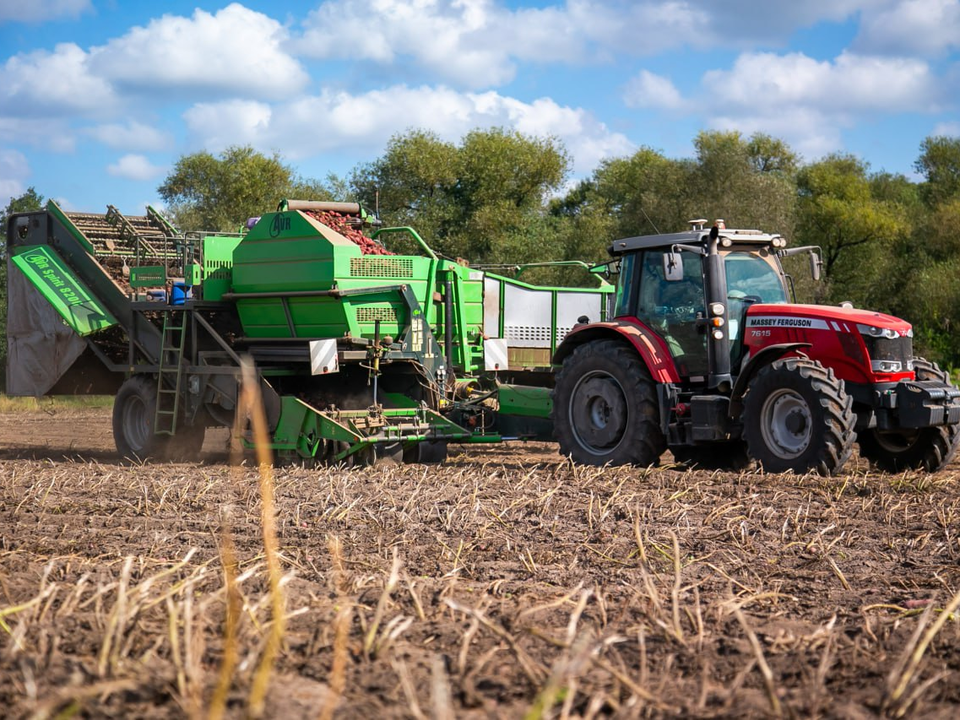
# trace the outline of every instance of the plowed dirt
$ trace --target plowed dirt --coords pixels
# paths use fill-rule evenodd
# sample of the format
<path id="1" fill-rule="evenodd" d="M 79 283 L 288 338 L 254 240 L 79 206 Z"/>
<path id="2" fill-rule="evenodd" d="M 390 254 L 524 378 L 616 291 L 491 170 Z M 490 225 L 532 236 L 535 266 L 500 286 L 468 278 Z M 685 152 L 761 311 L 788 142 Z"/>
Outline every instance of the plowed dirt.
<path id="1" fill-rule="evenodd" d="M 841 477 L 694 472 L 666 464 L 656 470 L 577 468 L 558 457 L 552 444 L 453 449 L 447 463 L 351 469 L 276 468 L 273 476 L 285 626 L 263 705 L 265 717 L 763 717 L 957 717 L 960 713 L 960 467 L 936 474 L 877 475 L 857 459 Z M 238 469 L 229 466 L 226 433 L 209 433 L 201 464 L 121 466 L 113 448 L 108 410 L 0 415 L 0 706 L 7 717 L 176 717 L 207 714 L 224 697 L 226 717 L 258 712 L 255 678 L 274 623 L 261 527 L 260 475 L 249 457 Z M 225 588 L 234 556 L 238 577 Z"/>

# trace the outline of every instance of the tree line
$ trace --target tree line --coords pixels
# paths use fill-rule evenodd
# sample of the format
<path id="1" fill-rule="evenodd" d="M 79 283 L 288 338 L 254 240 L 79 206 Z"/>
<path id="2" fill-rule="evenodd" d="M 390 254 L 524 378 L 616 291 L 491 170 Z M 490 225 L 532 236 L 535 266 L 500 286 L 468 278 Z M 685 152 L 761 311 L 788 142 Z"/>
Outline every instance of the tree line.
<path id="1" fill-rule="evenodd" d="M 824 280 L 814 284 L 804 268 L 791 268 L 800 302 L 837 303 L 850 300 L 858 307 L 899 315 L 914 324 L 917 351 L 950 367 L 960 367 L 960 344 L 954 336 L 960 317 L 960 139 L 933 135 L 922 141 L 915 164 L 916 179 L 884 171 L 872 172 L 867 162 L 850 154 L 835 153 L 805 164 L 785 141 L 760 133 L 747 137 L 737 132 L 702 132 L 695 138 L 693 158 L 672 158 L 645 146 L 630 156 L 604 160 L 587 178 L 571 183 L 571 158 L 561 142 L 502 129 L 474 130 L 454 144 L 428 131 L 413 130 L 392 137 L 379 159 L 358 165 L 345 175 L 306 179 L 277 154 L 263 155 L 250 147 L 234 146 L 217 155 L 202 152 L 181 156 L 158 189 L 173 223 L 183 229 L 234 231 L 250 217 L 272 209 L 280 198 L 351 200 L 377 212 L 385 225 L 412 225 L 438 253 L 479 263 L 520 264 L 550 260 L 603 261 L 610 242 L 619 237 L 683 230 L 693 218 L 724 219 L 728 227 L 753 228 L 785 235 L 792 245 L 817 245 L 823 250 Z M 570 270 L 540 271 L 540 282 L 571 281 Z"/>

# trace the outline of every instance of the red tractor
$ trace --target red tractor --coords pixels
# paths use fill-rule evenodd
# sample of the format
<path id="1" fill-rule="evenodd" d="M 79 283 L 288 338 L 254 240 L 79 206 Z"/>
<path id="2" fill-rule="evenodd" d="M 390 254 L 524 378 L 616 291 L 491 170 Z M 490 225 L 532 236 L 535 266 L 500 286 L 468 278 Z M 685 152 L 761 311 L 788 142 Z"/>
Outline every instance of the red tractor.
<path id="1" fill-rule="evenodd" d="M 788 255 L 809 253 L 815 279 L 820 277 L 818 248 L 787 248 L 784 238 L 752 230 L 731 230 L 697 221 L 689 232 L 626 238 L 609 247 L 619 274 L 612 321 L 578 324 L 558 347 L 554 363 L 560 366 L 553 395 L 552 417 L 561 452 L 581 463 L 654 465 L 668 448 L 677 460 L 705 467 L 739 469 L 756 460 L 768 471 L 816 471 L 827 476 L 839 472 L 858 442 L 860 454 L 881 470 L 896 472 L 908 469 L 940 470 L 951 460 L 960 441 L 960 392 L 934 363 L 913 356 L 911 325 L 897 317 L 853 308 L 788 303 L 793 284 L 780 263 Z"/>

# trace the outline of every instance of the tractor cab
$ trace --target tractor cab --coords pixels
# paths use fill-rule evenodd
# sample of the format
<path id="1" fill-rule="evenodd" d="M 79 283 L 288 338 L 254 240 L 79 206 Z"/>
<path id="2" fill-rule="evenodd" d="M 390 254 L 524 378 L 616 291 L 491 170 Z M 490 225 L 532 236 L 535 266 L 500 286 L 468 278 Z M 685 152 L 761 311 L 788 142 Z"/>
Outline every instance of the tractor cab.
<path id="1" fill-rule="evenodd" d="M 744 331 L 747 310 L 754 304 L 780 304 L 788 302 L 785 277 L 777 254 L 786 243 L 781 237 L 750 230 L 719 230 L 713 240 L 700 219 L 690 232 L 619 240 L 610 249 L 621 258 L 615 317 L 637 322 L 655 333 L 664 344 L 683 383 L 691 385 L 705 384 L 710 376 L 726 375 L 729 381 L 736 377 L 744 355 Z M 714 256 L 710 255 L 711 241 L 716 246 Z M 711 358 L 721 361 L 711 368 Z"/>

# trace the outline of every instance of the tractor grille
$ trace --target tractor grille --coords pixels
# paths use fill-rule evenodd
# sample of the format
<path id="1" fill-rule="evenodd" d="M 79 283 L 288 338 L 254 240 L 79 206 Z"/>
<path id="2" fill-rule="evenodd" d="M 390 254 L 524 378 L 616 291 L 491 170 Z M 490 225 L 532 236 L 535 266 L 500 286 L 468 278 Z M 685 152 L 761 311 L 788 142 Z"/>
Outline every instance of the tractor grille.
<path id="1" fill-rule="evenodd" d="M 406 279 L 414 277 L 413 262 L 411 258 L 365 256 L 357 258 L 350 258 L 350 273 L 352 277 L 401 278 Z"/>
<path id="2" fill-rule="evenodd" d="M 864 334 L 863 338 L 871 361 L 872 370 L 880 372 L 900 372 L 912 369 L 913 354 L 912 347 L 912 337 L 900 336 L 896 338 L 876 337 Z"/>

